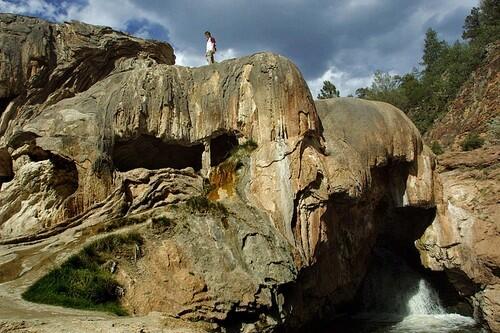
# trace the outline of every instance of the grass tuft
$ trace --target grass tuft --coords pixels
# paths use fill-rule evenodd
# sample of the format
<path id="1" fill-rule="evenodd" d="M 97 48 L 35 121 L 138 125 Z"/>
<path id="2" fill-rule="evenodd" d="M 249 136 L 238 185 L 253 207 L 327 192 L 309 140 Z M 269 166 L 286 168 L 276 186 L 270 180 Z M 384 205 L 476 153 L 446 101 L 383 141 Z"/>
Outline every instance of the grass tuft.
<path id="1" fill-rule="evenodd" d="M 461 144 L 462 150 L 465 151 L 469 151 L 482 147 L 485 141 L 485 140 L 476 133 L 469 133 L 465 138 Z"/>
<path id="2" fill-rule="evenodd" d="M 155 232 L 160 233 L 168 233 L 174 229 L 176 224 L 174 220 L 165 216 L 155 216 L 157 217 L 153 217 L 151 223 L 151 227 Z"/>
<path id="3" fill-rule="evenodd" d="M 433 141 L 431 145 L 431 149 L 434 154 L 436 155 L 440 155 L 444 153 L 444 151 L 442 147 L 439 142 L 440 141 Z"/>
<path id="4" fill-rule="evenodd" d="M 209 212 L 224 216 L 227 216 L 229 213 L 226 207 L 222 203 L 218 202 L 214 202 L 203 196 L 190 197 L 186 202 L 186 206 L 191 209 L 200 212 L 205 213 L 209 213 Z"/>
<path id="5" fill-rule="evenodd" d="M 144 220 L 138 217 L 128 216 L 124 217 L 121 217 L 113 219 L 108 222 L 102 227 L 98 230 L 101 232 L 110 232 L 121 228 L 124 227 L 136 224 L 142 223 L 145 221 Z"/>
<path id="6" fill-rule="evenodd" d="M 128 314 L 119 303 L 120 286 L 111 273 L 101 266 L 115 254 L 131 254 L 137 246 L 142 245 L 143 241 L 142 237 L 136 233 L 128 233 L 108 236 L 95 241 L 87 246 L 79 253 L 72 256 L 59 267 L 53 270 L 29 287 L 22 295 L 24 299 L 34 302 L 90 310 L 110 312 L 121 316 Z"/>
<path id="7" fill-rule="evenodd" d="M 244 157 L 247 156 L 258 147 L 257 143 L 253 140 L 251 139 L 233 148 L 230 153 L 230 157 L 227 159 L 232 162 L 237 162 Z"/>

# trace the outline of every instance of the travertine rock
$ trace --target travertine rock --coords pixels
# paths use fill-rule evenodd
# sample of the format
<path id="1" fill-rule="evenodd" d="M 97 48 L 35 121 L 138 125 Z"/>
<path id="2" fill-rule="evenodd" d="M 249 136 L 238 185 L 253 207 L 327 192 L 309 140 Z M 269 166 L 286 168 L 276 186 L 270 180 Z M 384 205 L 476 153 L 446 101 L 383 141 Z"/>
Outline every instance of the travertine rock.
<path id="1" fill-rule="evenodd" d="M 432 179 L 434 164 L 432 154 L 423 147 L 419 133 L 409 119 L 399 110 L 389 104 L 348 98 L 315 101 L 324 129 L 326 155 L 313 154 L 309 148 L 296 149 L 297 153 L 303 151 L 300 164 L 292 162 L 289 173 L 300 175 L 299 182 L 303 179 L 309 179 L 309 183 L 298 191 L 294 197 L 291 227 L 296 250 L 296 264 L 303 269 L 297 288 L 291 297 L 292 317 L 297 316 L 299 321 L 306 321 L 309 316 L 318 316 L 326 308 L 334 307 L 352 299 L 367 269 L 367 262 L 377 238 L 391 238 L 394 247 L 410 243 L 420 235 L 416 231 L 427 225 L 425 219 L 418 222 L 410 218 L 394 218 L 394 214 L 404 216 L 406 207 L 424 211 L 433 206 L 433 184 Z M 267 196 L 261 202 L 273 202 L 273 197 Z M 287 157 L 294 161 L 294 152 Z M 276 167 L 269 172 L 278 173 Z"/>
<path id="2" fill-rule="evenodd" d="M 398 219 L 408 208 L 426 211 L 434 206 L 433 157 L 423 145 L 418 131 L 401 111 L 387 104 L 346 98 L 314 102 L 298 69 L 287 58 L 267 52 L 198 68 L 174 66 L 169 45 L 136 39 L 107 29 L 75 23 L 58 25 L 23 17 L 0 15 L 1 35 L 7 46 L 22 43 L 23 47 L 8 54 L 9 68 L 1 68 L 2 78 L 27 70 L 26 58 L 46 59 L 34 74 L 1 81 L 7 105 L 0 122 L 0 172 L 7 175 L 0 190 L 0 252 L 0 268 L 7 273 L 0 280 L 20 291 L 49 269 L 47 262 L 59 263 L 89 239 L 115 229 L 139 231 L 145 239 L 143 247 L 136 250 L 133 258 L 117 258 L 116 276 L 125 287 L 122 302 L 131 312 L 142 315 L 154 310 L 186 320 L 201 320 L 241 332 L 271 331 L 278 325 L 300 325 L 327 308 L 351 300 L 366 270 L 366 262 L 379 235 L 410 244 L 420 226 L 411 219 Z M 234 157 L 236 145 L 254 140 L 258 148 Z M 206 204 L 206 196 L 219 203 Z"/>
<path id="3" fill-rule="evenodd" d="M 30 103 L 54 103 L 60 99 L 70 97 L 86 89 L 99 80 L 107 76 L 116 66 L 115 61 L 125 58 L 146 58 L 157 63 L 174 64 L 175 60 L 172 48 L 167 44 L 139 39 L 113 30 L 109 28 L 89 25 L 77 22 L 54 24 L 39 19 L 9 14 L 0 14 L 0 63 L 0 99 L 13 99 L 20 96 L 19 104 Z M 3 119 L 2 124 L 9 119 Z"/>

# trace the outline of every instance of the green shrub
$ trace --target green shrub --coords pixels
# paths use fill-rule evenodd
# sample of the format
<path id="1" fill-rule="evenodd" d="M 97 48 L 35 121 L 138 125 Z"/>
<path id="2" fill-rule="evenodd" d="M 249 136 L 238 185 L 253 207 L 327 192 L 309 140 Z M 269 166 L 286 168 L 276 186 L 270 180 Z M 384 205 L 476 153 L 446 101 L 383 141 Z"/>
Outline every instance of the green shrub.
<path id="1" fill-rule="evenodd" d="M 226 216 L 228 215 L 228 211 L 222 203 L 218 202 L 213 202 L 204 196 L 197 196 L 189 198 L 186 202 L 186 206 L 193 210 L 205 213 L 211 212 L 217 214 L 221 215 Z"/>
<path id="2" fill-rule="evenodd" d="M 136 217 L 131 217 L 127 216 L 125 217 L 121 217 L 113 219 L 108 222 L 103 226 L 99 229 L 99 231 L 104 232 L 109 232 L 123 227 L 141 223 L 145 221 L 141 219 Z"/>
<path id="3" fill-rule="evenodd" d="M 79 253 L 72 256 L 60 266 L 38 280 L 23 293 L 23 298 L 32 302 L 56 305 L 82 309 L 110 312 L 119 315 L 127 315 L 126 311 L 119 304 L 119 285 L 110 272 L 101 267 L 116 252 L 128 252 L 132 249 L 142 244 L 143 240 L 139 234 L 135 233 L 122 235 L 111 235 L 95 241 L 87 246 Z"/>
<path id="4" fill-rule="evenodd" d="M 439 142 L 440 141 L 433 141 L 431 145 L 431 149 L 434 154 L 436 155 L 440 155 L 444 153 L 444 151 L 442 147 Z"/>
<path id="5" fill-rule="evenodd" d="M 240 149 L 243 149 L 249 152 L 253 151 L 254 150 L 258 147 L 257 143 L 252 139 L 249 139 L 244 143 L 240 145 L 239 144 Z"/>
<path id="6" fill-rule="evenodd" d="M 470 151 L 481 147 L 484 143 L 484 139 L 480 137 L 477 133 L 469 133 L 466 137 L 461 144 L 462 150 L 465 151 Z"/>
<path id="7" fill-rule="evenodd" d="M 154 231 L 163 233 L 166 232 L 170 231 L 176 226 L 175 221 L 165 216 L 158 216 L 152 218 L 151 227 Z"/>
<path id="8" fill-rule="evenodd" d="M 500 140 L 500 117 L 497 117 L 493 119 L 488 123 L 489 130 L 492 132 L 494 140 Z"/>

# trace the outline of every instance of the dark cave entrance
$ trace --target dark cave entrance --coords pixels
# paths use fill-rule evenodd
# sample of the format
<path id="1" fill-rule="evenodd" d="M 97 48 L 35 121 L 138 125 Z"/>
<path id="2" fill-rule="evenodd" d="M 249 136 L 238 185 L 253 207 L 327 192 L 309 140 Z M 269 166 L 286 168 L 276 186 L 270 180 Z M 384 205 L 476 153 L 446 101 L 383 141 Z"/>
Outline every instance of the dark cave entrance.
<path id="1" fill-rule="evenodd" d="M 238 146 L 238 139 L 234 133 L 224 133 L 210 140 L 210 166 L 217 166 L 222 162 L 229 157 L 233 149 Z"/>
<path id="2" fill-rule="evenodd" d="M 383 198 L 373 210 L 366 208 L 370 204 L 361 205 L 337 196 L 329 208 L 331 218 L 329 222 L 328 238 L 338 254 L 329 255 L 331 248 L 319 248 L 323 263 L 318 267 L 311 267 L 301 273 L 297 284 L 306 285 L 297 298 L 309 306 L 302 308 L 300 303 L 296 308 L 307 315 L 312 308 L 312 320 L 298 329 L 289 331 L 302 333 L 309 332 L 327 333 L 414 332 L 412 325 L 416 321 L 410 321 L 410 330 L 391 330 L 400 323 L 406 323 L 405 318 L 434 318 L 439 315 L 446 316 L 453 313 L 464 316 L 470 320 L 473 315 L 472 306 L 458 292 L 453 284 L 449 273 L 431 271 L 422 266 L 419 253 L 414 243 L 432 222 L 436 214 L 436 208 L 394 207 L 392 198 Z M 322 277 L 329 275 L 341 277 L 343 273 L 359 278 L 358 282 L 341 286 L 332 290 L 327 298 L 318 295 L 325 295 L 321 288 L 328 290 L 328 280 Z M 360 265 L 350 265 L 364 257 L 363 250 L 357 251 L 359 242 L 366 242 L 366 249 L 371 249 L 363 266 L 367 269 L 359 270 Z M 372 227 L 377 229 L 376 237 L 370 240 L 363 234 L 370 219 L 369 212 L 373 213 Z M 480 332 L 479 328 L 469 321 L 463 324 L 461 332 Z M 417 332 L 432 332 L 432 324 Z M 438 318 L 435 325 L 447 325 L 446 321 L 440 322 Z M 428 325 L 427 319 L 423 319 L 422 325 Z M 292 299 L 298 294 L 290 293 Z"/>
<path id="3" fill-rule="evenodd" d="M 14 177 L 13 168 L 13 164 L 11 156 L 7 150 L 8 149 L 0 149 L 0 188 L 3 182 L 10 182 Z"/>
<path id="4" fill-rule="evenodd" d="M 0 117 L 6 109 L 10 102 L 16 98 L 16 96 L 11 96 L 9 97 L 4 97 L 0 98 Z"/>
<path id="5" fill-rule="evenodd" d="M 432 223 L 436 215 L 436 207 L 405 207 L 404 198 L 408 176 L 415 171 L 407 164 L 396 163 L 382 168 L 372 169 L 372 192 L 357 202 L 341 194 L 330 198 L 325 216 L 325 231 L 327 241 L 316 249 L 317 264 L 300 273 L 297 284 L 302 286 L 298 295 L 294 289 L 290 292 L 293 305 L 295 296 L 300 302 L 294 305 L 304 318 L 310 318 L 309 323 L 296 331 L 302 332 L 334 333 L 387 332 L 391 326 L 425 312 L 428 319 L 435 315 L 434 309 L 444 314 L 457 313 L 472 320 L 472 307 L 464 297 L 459 294 L 449 273 L 432 271 L 423 266 L 415 243 Z M 480 332 L 466 328 L 463 332 Z M 391 317 L 382 317 L 388 313 Z M 303 303 L 310 306 L 301 307 Z M 427 327 L 425 331 L 433 331 Z"/>
<path id="6" fill-rule="evenodd" d="M 166 143 L 155 137 L 147 135 L 142 135 L 137 138 L 130 140 L 116 143 L 113 150 L 112 158 L 114 166 L 120 171 L 127 171 L 138 168 L 155 169 L 168 168 L 181 169 L 192 167 L 195 171 L 199 171 L 202 166 L 202 155 L 204 148 L 204 144 L 185 145 L 178 143 Z"/>
<path id="7" fill-rule="evenodd" d="M 401 299 L 406 302 L 417 292 L 419 287 L 418 283 L 424 280 L 430 289 L 436 291 L 438 299 L 443 308 L 466 315 L 472 316 L 472 309 L 464 301 L 450 281 L 446 273 L 428 270 L 422 265 L 419 253 L 414 242 L 419 239 L 435 218 L 436 208 L 401 207 L 388 209 L 384 218 L 385 222 L 378 235 L 370 260 L 367 273 L 362 284 L 359 289 L 356 298 L 356 302 L 362 311 L 373 310 L 392 311 L 396 309 L 383 304 L 381 299 L 377 299 L 373 292 L 376 287 L 378 294 L 390 294 L 394 298 L 395 288 L 399 288 L 398 294 Z M 379 288 L 389 287 L 384 291 Z M 400 304 L 396 306 L 405 306 Z"/>

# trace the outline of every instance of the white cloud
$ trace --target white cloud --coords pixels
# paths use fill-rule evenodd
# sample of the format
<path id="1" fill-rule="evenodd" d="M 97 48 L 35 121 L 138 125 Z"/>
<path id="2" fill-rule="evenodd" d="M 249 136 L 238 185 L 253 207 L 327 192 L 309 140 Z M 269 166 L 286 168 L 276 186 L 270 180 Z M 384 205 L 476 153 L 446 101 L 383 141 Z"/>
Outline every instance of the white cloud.
<path id="1" fill-rule="evenodd" d="M 40 15 L 44 15 L 51 19 L 57 19 L 57 7 L 43 0 L 22 0 L 14 2 L 10 2 L 2 0 L 0 0 L 0 12 L 6 13 L 23 14 Z"/>
<path id="2" fill-rule="evenodd" d="M 206 65 L 206 60 L 204 54 L 200 54 L 190 49 L 185 49 L 183 50 L 175 50 L 176 58 L 176 64 L 178 65 L 192 67 L 197 67 L 201 66 Z M 225 60 L 237 57 L 241 55 L 235 50 L 230 48 L 228 49 L 224 49 L 216 51 L 215 58 L 216 62 L 221 62 Z"/>
<path id="3" fill-rule="evenodd" d="M 109 26 L 116 29 L 125 29 L 127 21 L 131 19 L 145 19 L 146 17 L 145 13 L 138 7 L 133 4 L 128 0 L 114 1 L 116 0 L 108 0 L 104 1 L 100 0 L 89 0 L 86 5 L 73 4 L 68 7 L 67 10 L 66 18 L 77 20 L 92 24 Z"/>
<path id="4" fill-rule="evenodd" d="M 195 67 L 202 66 L 206 64 L 206 61 L 204 55 L 198 54 L 192 51 L 188 50 L 177 50 L 175 51 L 176 59 L 176 64 L 178 65 L 190 67 Z"/>
<path id="5" fill-rule="evenodd" d="M 337 88 L 340 92 L 341 96 L 346 96 L 350 94 L 354 95 L 356 89 L 364 87 L 370 86 L 373 79 L 373 74 L 369 76 L 361 77 L 354 77 L 348 73 L 340 70 L 334 66 L 332 66 L 319 77 L 308 81 L 308 85 L 314 98 L 318 95 L 323 85 L 323 81 L 331 81 Z"/>
<path id="6" fill-rule="evenodd" d="M 0 0 L 0 11 L 40 16 L 58 21 L 75 19 L 89 23 L 110 26 L 124 31 L 131 20 L 143 23 L 133 34 L 145 38 L 158 38 L 152 25 L 158 25 L 168 31 L 168 37 L 175 48 L 178 64 L 188 66 L 200 66 L 205 64 L 203 39 L 196 34 L 207 26 L 220 32 L 221 41 L 232 47 L 219 50 L 215 60 L 220 61 L 264 48 L 287 55 L 300 65 L 306 77 L 314 96 L 318 93 L 324 80 L 330 80 L 337 86 L 343 96 L 354 93 L 357 88 L 369 86 L 375 69 L 402 73 L 417 65 L 420 57 L 426 25 L 447 24 L 453 11 L 478 5 L 479 0 L 420 0 L 417 4 L 408 0 L 409 7 L 399 0 L 352 0 L 341 2 L 325 2 L 316 9 L 305 0 L 282 0 L 269 3 L 269 10 L 264 12 L 254 11 L 254 6 L 241 1 L 211 0 L 210 3 L 189 1 L 172 3 L 159 0 L 89 0 L 85 3 L 75 3 L 68 0 L 59 2 L 43 0 Z M 297 17 L 301 17 L 301 29 L 309 33 L 298 37 L 308 47 L 306 52 L 299 48 L 289 48 L 285 42 L 289 36 L 281 34 L 283 24 L 296 24 Z M 328 31 L 330 26 L 336 34 L 331 37 L 317 32 Z M 455 27 L 447 37 L 455 39 Z M 279 16 L 273 16 L 283 8 L 287 9 Z M 405 12 L 403 8 L 412 8 L 412 12 Z M 321 24 L 322 29 L 310 22 Z M 270 23 L 264 25 L 258 22 Z M 326 68 L 320 76 L 317 75 Z"/>

